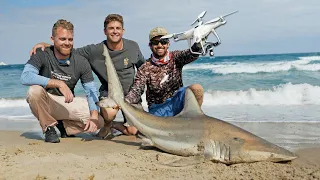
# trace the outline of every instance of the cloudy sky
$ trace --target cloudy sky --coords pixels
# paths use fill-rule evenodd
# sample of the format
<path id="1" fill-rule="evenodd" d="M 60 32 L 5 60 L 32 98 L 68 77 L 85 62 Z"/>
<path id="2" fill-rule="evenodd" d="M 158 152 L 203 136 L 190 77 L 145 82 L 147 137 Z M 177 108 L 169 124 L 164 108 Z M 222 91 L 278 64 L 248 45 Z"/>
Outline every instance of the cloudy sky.
<path id="1" fill-rule="evenodd" d="M 98 43 L 105 39 L 103 32 L 103 20 L 109 13 L 117 13 L 123 15 L 126 29 L 124 37 L 137 41 L 145 57 L 151 55 L 148 46 L 148 33 L 155 26 L 165 27 L 170 32 L 178 32 L 190 29 L 190 25 L 203 10 L 208 10 L 204 20 L 205 21 L 236 10 L 240 12 L 226 18 L 228 24 L 216 29 L 223 43 L 215 49 L 216 56 L 279 53 L 310 52 L 320 52 L 320 0 L 222 0 L 164 0 L 160 1 L 144 0 L 66 0 L 0 0 L 0 60 L 8 64 L 23 64 L 29 59 L 29 51 L 37 42 L 50 42 L 51 30 L 52 26 L 57 19 L 63 18 L 72 22 L 75 26 L 75 47 L 81 47 L 88 44 Z M 183 49 L 188 48 L 186 41 L 172 42 L 170 49 Z"/>

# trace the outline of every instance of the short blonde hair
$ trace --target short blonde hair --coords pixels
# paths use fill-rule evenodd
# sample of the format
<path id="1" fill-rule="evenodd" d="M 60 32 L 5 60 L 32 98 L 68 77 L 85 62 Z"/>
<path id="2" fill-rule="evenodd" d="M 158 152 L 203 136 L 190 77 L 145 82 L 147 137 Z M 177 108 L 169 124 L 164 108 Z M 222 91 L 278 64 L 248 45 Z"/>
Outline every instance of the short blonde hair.
<path id="1" fill-rule="evenodd" d="M 63 19 L 59 19 L 53 26 L 52 31 L 52 36 L 55 36 L 57 30 L 60 26 L 62 28 L 73 32 L 74 28 L 74 27 L 72 23 L 67 21 Z"/>
<path id="2" fill-rule="evenodd" d="M 117 14 L 109 14 L 105 19 L 104 24 L 104 28 L 106 28 L 109 23 L 113 21 L 117 21 L 121 23 L 121 24 L 123 28 L 124 24 L 123 17 L 121 15 Z"/>

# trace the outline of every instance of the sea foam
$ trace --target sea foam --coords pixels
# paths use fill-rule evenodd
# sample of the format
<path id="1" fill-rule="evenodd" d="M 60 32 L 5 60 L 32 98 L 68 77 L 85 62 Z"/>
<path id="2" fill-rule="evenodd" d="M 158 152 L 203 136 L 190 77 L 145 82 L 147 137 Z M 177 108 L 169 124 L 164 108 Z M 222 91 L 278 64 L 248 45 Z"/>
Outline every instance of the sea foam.
<path id="1" fill-rule="evenodd" d="M 252 74 L 257 73 L 270 73 L 277 72 L 294 70 L 307 71 L 320 71 L 320 63 L 316 63 L 316 61 L 320 61 L 320 56 L 308 56 L 306 57 L 301 57 L 297 60 L 279 61 L 275 62 L 271 61 L 263 62 L 255 62 L 251 63 L 245 62 L 231 62 L 215 63 L 211 63 L 193 64 L 185 66 L 183 70 L 206 70 L 204 69 L 211 70 L 215 74 L 224 74 L 222 75 L 231 74 L 248 73 Z"/>
<path id="2" fill-rule="evenodd" d="M 294 84 L 288 83 L 283 85 L 274 86 L 272 89 L 262 90 L 251 88 L 247 90 L 235 91 L 214 91 L 210 90 L 205 93 L 204 98 L 204 105 L 215 105 L 213 106 L 222 105 L 275 105 L 320 105 L 320 87 L 304 83 L 305 84 Z"/>

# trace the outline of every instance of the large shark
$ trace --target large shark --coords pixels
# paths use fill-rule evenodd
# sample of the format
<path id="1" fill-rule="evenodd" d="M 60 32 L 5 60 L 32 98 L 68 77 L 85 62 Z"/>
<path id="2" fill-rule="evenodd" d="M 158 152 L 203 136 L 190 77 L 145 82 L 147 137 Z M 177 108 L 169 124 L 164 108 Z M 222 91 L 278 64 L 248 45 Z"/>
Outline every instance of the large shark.
<path id="1" fill-rule="evenodd" d="M 122 88 L 114 66 L 111 60 L 106 45 L 104 47 L 105 64 L 107 68 L 108 84 L 108 98 L 104 99 L 97 103 L 100 107 L 105 108 L 112 106 L 116 104 L 120 106 L 127 119 L 130 124 L 135 126 L 148 140 L 152 145 L 168 153 L 184 156 L 200 156 L 213 161 L 228 164 L 263 161 L 280 162 L 293 160 L 297 157 L 291 152 L 267 141 L 253 134 L 227 122 L 205 115 L 202 111 L 191 90 L 187 89 L 185 97 L 185 104 L 181 113 L 173 117 L 161 117 L 155 116 L 127 103 L 124 99 Z"/>

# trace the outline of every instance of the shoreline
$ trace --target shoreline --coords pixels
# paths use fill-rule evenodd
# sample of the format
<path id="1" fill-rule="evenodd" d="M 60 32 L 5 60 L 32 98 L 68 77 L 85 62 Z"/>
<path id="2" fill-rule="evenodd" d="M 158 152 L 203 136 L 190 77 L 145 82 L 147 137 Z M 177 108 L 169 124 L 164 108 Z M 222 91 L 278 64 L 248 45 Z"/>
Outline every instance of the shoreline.
<path id="1" fill-rule="evenodd" d="M 273 143 L 286 148 L 292 151 L 297 150 L 301 148 L 309 148 L 316 147 L 320 146 L 320 123 L 308 122 L 234 122 L 226 121 L 252 133 Z M 0 119 L 1 126 L 0 127 L 0 131 L 18 131 L 27 133 L 31 132 L 35 134 L 40 138 L 43 137 L 39 124 L 37 120 L 28 121 L 22 120 L 10 120 Z M 115 121 L 121 122 L 124 119 L 116 117 Z"/>

